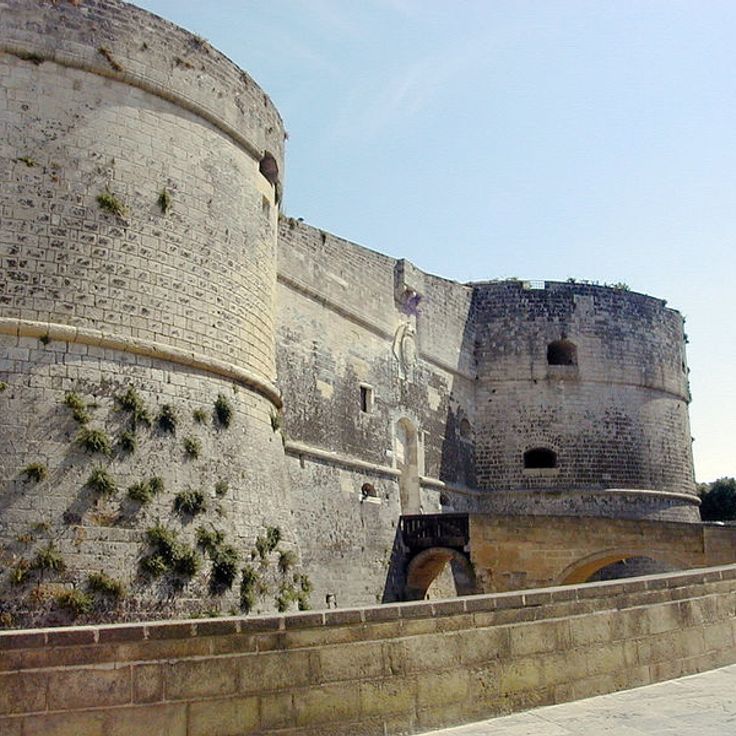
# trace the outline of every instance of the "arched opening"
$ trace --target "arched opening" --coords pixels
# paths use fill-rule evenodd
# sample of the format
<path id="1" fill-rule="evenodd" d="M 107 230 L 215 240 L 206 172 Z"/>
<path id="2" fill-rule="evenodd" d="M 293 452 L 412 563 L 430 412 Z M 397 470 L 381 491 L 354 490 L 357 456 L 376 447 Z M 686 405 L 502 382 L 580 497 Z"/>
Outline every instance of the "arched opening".
<path id="1" fill-rule="evenodd" d="M 416 428 L 410 420 L 403 418 L 396 423 L 396 443 L 395 456 L 397 468 L 400 472 L 399 480 L 401 511 L 402 515 L 416 514 L 420 513 L 420 492 L 418 458 L 418 438 Z"/>
<path id="2" fill-rule="evenodd" d="M 259 170 L 261 174 L 272 186 L 275 186 L 278 181 L 279 173 L 278 165 L 276 159 L 269 152 L 265 152 L 259 164 Z"/>
<path id="3" fill-rule="evenodd" d="M 550 343 L 547 348 L 547 361 L 549 365 L 566 366 L 577 366 L 577 347 L 573 342 L 564 339 L 556 341 Z"/>
<path id="4" fill-rule="evenodd" d="M 686 569 L 688 565 L 677 559 L 667 552 L 655 552 L 651 555 L 643 551 L 627 550 L 595 554 L 578 561 L 564 570 L 556 584 L 562 585 L 575 584 L 676 571 Z"/>
<path id="5" fill-rule="evenodd" d="M 587 582 L 603 581 L 678 571 L 678 567 L 667 562 L 646 556 L 631 556 L 600 568 L 588 578 Z"/>
<path id="6" fill-rule="evenodd" d="M 467 418 L 462 418 L 459 424 L 459 433 L 461 438 L 465 440 L 470 440 L 472 437 L 472 427 L 470 423 Z"/>
<path id="7" fill-rule="evenodd" d="M 525 451 L 523 458 L 524 469 L 534 469 L 557 468 L 557 455 L 552 449 L 539 447 Z"/>
<path id="8" fill-rule="evenodd" d="M 373 484 L 367 482 L 362 484 L 361 493 L 363 498 L 377 498 L 378 494 Z"/>
<path id="9" fill-rule="evenodd" d="M 477 592 L 475 574 L 469 559 L 461 551 L 443 547 L 433 547 L 418 553 L 410 562 L 407 570 L 405 600 L 422 600 L 426 598 L 444 598 L 459 595 L 472 595 Z"/>

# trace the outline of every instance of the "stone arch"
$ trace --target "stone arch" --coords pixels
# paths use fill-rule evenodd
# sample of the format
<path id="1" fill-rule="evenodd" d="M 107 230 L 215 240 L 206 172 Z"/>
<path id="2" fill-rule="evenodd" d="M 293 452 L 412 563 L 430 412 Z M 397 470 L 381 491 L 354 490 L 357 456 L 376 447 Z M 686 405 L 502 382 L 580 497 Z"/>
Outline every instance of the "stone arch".
<path id="1" fill-rule="evenodd" d="M 402 515 L 419 514 L 420 510 L 419 454 L 418 443 L 418 433 L 414 424 L 407 418 L 403 417 L 396 423 L 396 450 L 395 455 L 397 468 L 400 472 L 399 480 L 401 511 Z"/>
<path id="2" fill-rule="evenodd" d="M 477 591 L 475 574 L 472 564 L 466 555 L 455 549 L 444 547 L 431 547 L 421 552 L 412 558 L 408 565 L 406 579 L 405 600 L 420 600 L 424 599 L 431 584 L 442 572 L 449 562 L 451 568 L 457 595 L 474 595 Z"/>
<path id="3" fill-rule="evenodd" d="M 630 549 L 624 550 L 612 550 L 597 552 L 573 563 L 563 570 L 555 583 L 557 585 L 564 585 L 584 583 L 589 581 L 596 573 L 608 566 L 633 558 L 647 558 L 664 564 L 678 570 L 686 569 L 690 566 L 677 556 L 666 550 Z"/>

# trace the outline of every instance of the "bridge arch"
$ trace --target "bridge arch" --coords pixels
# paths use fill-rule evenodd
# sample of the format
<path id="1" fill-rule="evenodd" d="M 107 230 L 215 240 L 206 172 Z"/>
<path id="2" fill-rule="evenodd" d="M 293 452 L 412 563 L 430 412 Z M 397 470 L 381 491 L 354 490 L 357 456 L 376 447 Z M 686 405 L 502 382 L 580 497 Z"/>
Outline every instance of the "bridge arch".
<path id="1" fill-rule="evenodd" d="M 634 549 L 627 549 L 623 550 L 612 550 L 598 551 L 579 560 L 565 568 L 556 580 L 555 585 L 567 585 L 588 582 L 597 573 L 608 566 L 634 558 L 645 558 L 662 564 L 673 570 L 680 570 L 692 567 L 681 558 L 668 550 Z"/>
<path id="2" fill-rule="evenodd" d="M 405 595 L 405 600 L 421 600 L 425 598 L 431 585 L 443 571 L 446 565 L 450 565 L 457 596 L 472 595 L 477 592 L 475 573 L 472 564 L 466 555 L 458 550 L 446 547 L 431 547 L 415 555 L 410 561 L 407 568 Z"/>

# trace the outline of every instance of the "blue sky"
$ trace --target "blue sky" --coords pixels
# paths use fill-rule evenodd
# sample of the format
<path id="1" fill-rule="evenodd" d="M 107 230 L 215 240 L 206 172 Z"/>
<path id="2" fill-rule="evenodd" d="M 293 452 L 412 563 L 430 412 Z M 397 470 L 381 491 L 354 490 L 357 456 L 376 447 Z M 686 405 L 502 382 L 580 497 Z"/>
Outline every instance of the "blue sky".
<path id="1" fill-rule="evenodd" d="M 736 474 L 736 290 L 733 283 L 736 260 L 736 3 L 714 0 L 441 0 L 218 0 L 209 4 L 187 0 L 146 0 L 135 3 L 200 34 L 249 72 L 274 100 L 288 128 L 285 212 L 371 248 L 413 261 L 422 269 L 461 281 L 506 277 L 624 281 L 633 289 L 664 298 L 687 317 L 692 392 L 691 419 L 698 481 Z"/>

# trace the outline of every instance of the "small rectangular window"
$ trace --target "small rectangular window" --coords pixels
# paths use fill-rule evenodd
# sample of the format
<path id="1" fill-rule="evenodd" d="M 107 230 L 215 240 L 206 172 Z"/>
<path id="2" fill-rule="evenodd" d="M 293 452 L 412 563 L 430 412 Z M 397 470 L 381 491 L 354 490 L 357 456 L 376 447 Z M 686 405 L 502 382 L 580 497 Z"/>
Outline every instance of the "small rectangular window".
<path id="1" fill-rule="evenodd" d="M 371 413 L 373 409 L 373 390 L 370 386 L 364 385 L 360 385 L 360 405 L 362 413 Z"/>

